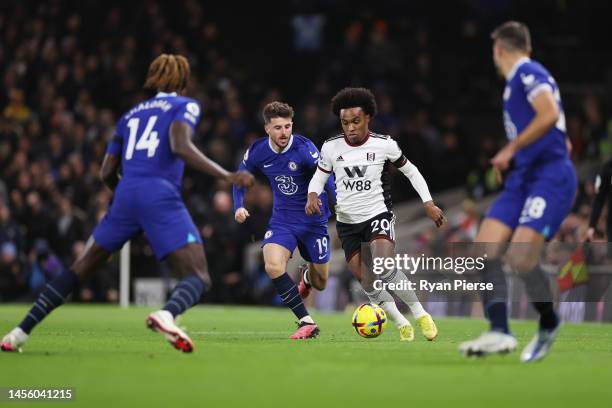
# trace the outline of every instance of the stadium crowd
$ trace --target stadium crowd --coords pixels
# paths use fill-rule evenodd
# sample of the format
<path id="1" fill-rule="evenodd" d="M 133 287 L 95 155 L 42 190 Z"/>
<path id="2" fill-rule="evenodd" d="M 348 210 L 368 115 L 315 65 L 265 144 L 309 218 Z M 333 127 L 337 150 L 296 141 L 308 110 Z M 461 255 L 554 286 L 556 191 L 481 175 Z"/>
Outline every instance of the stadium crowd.
<path id="1" fill-rule="evenodd" d="M 318 146 L 340 128 L 329 110 L 329 98 L 343 86 L 356 83 L 372 88 L 377 96 L 379 112 L 372 129 L 395 136 L 407 157 L 419 167 L 434 191 L 465 185 L 475 201 L 498 188 L 488 168 L 488 160 L 504 142 L 500 111 L 502 83 L 491 64 L 489 30 L 506 11 L 474 2 L 457 2 L 451 19 L 427 20 L 428 10 L 410 7 L 404 17 L 390 9 L 368 10 L 349 18 L 338 12 L 346 1 L 325 2 L 335 12 L 322 14 L 312 6 L 291 6 L 278 10 L 282 25 L 207 8 L 195 0 L 99 3 L 86 1 L 75 4 L 58 0 L 49 2 L 9 1 L 0 6 L 0 189 L 0 301 L 27 300 L 74 260 L 113 197 L 97 177 L 105 149 L 118 117 L 136 102 L 150 96 L 141 89 L 146 67 L 154 57 L 165 51 L 186 55 L 192 65 L 192 79 L 186 93 L 201 101 L 205 113 L 195 138 L 201 150 L 226 168 L 235 169 L 247 146 L 264 132 L 259 110 L 271 100 L 283 100 L 296 107 L 295 131 L 311 138 Z M 183 186 L 185 199 L 204 239 L 216 288 L 207 299 L 212 302 L 251 302 L 257 299 L 243 271 L 243 248 L 264 235 L 272 197 L 266 182 L 259 182 L 245 197 L 252 217 L 244 226 L 234 222 L 230 186 L 187 170 Z M 567 113 L 567 124 L 575 161 L 597 161 L 612 151 L 612 125 L 604 94 L 591 85 L 605 82 L 605 72 L 588 68 L 586 77 L 573 75 L 570 52 L 590 52 L 582 44 L 569 41 L 556 45 L 550 21 L 528 22 L 539 45 L 536 57 L 545 61 L 560 81 Z M 113 261 L 77 294 L 82 301 L 117 301 L 117 260 Z M 564 239 L 577 239 L 588 221 L 593 191 L 593 174 L 584 178 L 571 220 L 562 232 Z M 165 265 L 157 265 L 144 238 L 138 238 L 132 245 L 132 268 L 136 276 L 168 275 Z M 466 207 L 466 218 L 457 224 L 455 233 L 471 234 L 479 216 Z M 393 191 L 395 202 L 417 197 L 402 181 Z M 554 3 L 557 18 L 577 11 L 563 9 L 562 3 Z M 581 36 L 586 27 L 577 27 L 576 38 Z M 245 30 L 254 34 L 244 39 Z"/>

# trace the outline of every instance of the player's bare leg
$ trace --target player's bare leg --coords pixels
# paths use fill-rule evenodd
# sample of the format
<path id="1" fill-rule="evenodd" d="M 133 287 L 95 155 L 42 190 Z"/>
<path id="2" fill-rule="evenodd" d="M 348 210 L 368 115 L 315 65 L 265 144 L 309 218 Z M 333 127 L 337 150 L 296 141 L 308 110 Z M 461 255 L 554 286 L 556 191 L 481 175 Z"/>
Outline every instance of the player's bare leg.
<path id="1" fill-rule="evenodd" d="M 481 278 L 483 282 L 492 283 L 494 290 L 490 293 L 482 292 L 482 301 L 485 314 L 490 322 L 490 330 L 484 333 L 476 339 L 464 342 L 459 347 L 460 352 L 467 356 L 482 356 L 493 353 L 507 353 L 516 349 L 517 345 L 516 339 L 509 333 L 507 311 L 507 290 L 506 279 L 502 269 L 501 258 L 506 249 L 506 244 L 512 236 L 512 231 L 507 225 L 496 219 L 486 218 L 481 225 L 475 241 L 475 256 L 482 256 L 486 254 L 487 260 Z"/>
<path id="2" fill-rule="evenodd" d="M 319 329 L 305 307 L 303 303 L 296 285 L 286 271 L 287 265 L 291 255 L 290 251 L 286 248 L 276 243 L 266 243 L 263 248 L 265 268 L 283 302 L 294 314 L 299 319 L 298 328 L 294 334 L 289 338 L 294 339 L 305 339 L 317 337 L 319 334 Z"/>
<path id="3" fill-rule="evenodd" d="M 65 303 L 66 299 L 73 291 L 77 283 L 85 281 L 95 271 L 108 260 L 110 253 L 106 250 L 95 243 L 93 237 L 91 237 L 79 257 L 69 270 L 65 271 L 47 285 L 41 293 L 31 309 L 21 323 L 4 337 L 0 345 L 1 350 L 10 352 L 21 351 L 21 347 L 27 340 L 31 331 L 37 325 L 50 313 L 55 309 Z"/>
<path id="4" fill-rule="evenodd" d="M 300 280 L 298 287 L 299 292 L 302 299 L 306 299 L 309 295 L 313 287 L 320 292 L 326 288 L 329 272 L 329 263 L 320 264 L 309 262 L 309 263 L 301 265 L 299 271 Z"/>
<path id="5" fill-rule="evenodd" d="M 147 326 L 152 330 L 160 333 L 178 350 L 188 353 L 194 351 L 194 344 L 187 334 L 176 324 L 175 319 L 187 309 L 197 304 L 205 288 L 210 288 L 211 281 L 203 245 L 199 243 L 190 243 L 168 255 L 167 260 L 172 271 L 182 278 L 175 288 L 168 302 L 164 308 L 150 314 L 146 320 Z"/>

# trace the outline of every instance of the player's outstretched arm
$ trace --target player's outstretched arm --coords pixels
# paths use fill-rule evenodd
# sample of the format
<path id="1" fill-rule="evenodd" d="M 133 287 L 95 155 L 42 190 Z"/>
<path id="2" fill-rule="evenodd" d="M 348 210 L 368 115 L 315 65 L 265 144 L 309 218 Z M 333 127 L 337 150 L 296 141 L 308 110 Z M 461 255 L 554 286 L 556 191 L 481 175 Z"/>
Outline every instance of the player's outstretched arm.
<path id="1" fill-rule="evenodd" d="M 121 161 L 119 156 L 112 154 L 106 153 L 104 157 L 100 172 L 100 177 L 104 184 L 110 189 L 114 191 L 120 179 L 119 174 L 119 170 Z"/>
<path id="2" fill-rule="evenodd" d="M 190 167 L 194 169 L 211 175 L 215 177 L 224 179 L 232 183 L 240 186 L 249 187 L 254 184 L 254 177 L 249 171 L 228 172 L 218 164 L 204 155 L 192 142 L 193 129 L 185 123 L 180 121 L 174 121 L 170 127 L 170 142 L 172 151 L 178 156 Z"/>
<path id="3" fill-rule="evenodd" d="M 426 182 L 424 178 L 416 166 L 403 157 L 400 157 L 399 161 L 405 163 L 397 168 L 408 178 L 412 185 L 419 195 L 422 200 L 427 216 L 434 221 L 437 227 L 441 226 L 447 221 L 442 210 L 436 206 L 432 198 Z"/>
<path id="4" fill-rule="evenodd" d="M 330 173 L 324 171 L 319 168 L 318 167 L 309 184 L 308 191 L 307 199 L 307 203 L 305 207 L 305 211 L 307 215 L 321 214 L 321 208 L 322 204 L 319 198 L 319 196 L 322 192 L 330 175 Z"/>

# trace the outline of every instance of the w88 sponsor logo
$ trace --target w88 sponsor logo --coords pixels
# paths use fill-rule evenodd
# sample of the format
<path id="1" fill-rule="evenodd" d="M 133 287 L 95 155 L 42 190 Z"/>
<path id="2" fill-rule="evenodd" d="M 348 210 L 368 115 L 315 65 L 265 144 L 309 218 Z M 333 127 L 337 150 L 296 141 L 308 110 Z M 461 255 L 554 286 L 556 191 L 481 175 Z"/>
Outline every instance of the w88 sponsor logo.
<path id="1" fill-rule="evenodd" d="M 348 180 L 344 180 L 343 183 L 346 190 L 355 191 L 366 191 L 371 189 L 371 181 L 369 180 L 354 180 L 356 181 Z"/>
<path id="2" fill-rule="evenodd" d="M 354 178 L 364 178 L 367 170 L 367 166 L 354 166 L 352 167 L 345 167 L 344 169 L 347 175 L 351 180 L 347 180 L 343 180 L 343 184 L 346 190 L 355 191 L 366 191 L 371 189 L 371 180 L 352 180 Z"/>

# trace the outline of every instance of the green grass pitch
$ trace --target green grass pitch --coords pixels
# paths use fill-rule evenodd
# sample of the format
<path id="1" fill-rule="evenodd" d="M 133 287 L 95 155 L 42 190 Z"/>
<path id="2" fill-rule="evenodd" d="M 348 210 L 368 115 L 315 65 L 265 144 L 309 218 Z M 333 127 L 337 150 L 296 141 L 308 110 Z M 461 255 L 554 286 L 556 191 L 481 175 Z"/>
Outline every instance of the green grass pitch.
<path id="1" fill-rule="evenodd" d="M 149 309 L 135 308 L 124 310 L 110 306 L 68 306 L 54 312 L 33 334 L 23 353 L 0 353 L 0 387 L 73 387 L 76 400 L 53 405 L 76 407 L 185 407 L 189 406 L 208 407 L 401 407 L 413 408 L 446 407 L 612 407 L 612 325 L 582 324 L 565 324 L 552 354 L 542 362 L 530 365 L 520 365 L 517 353 L 480 359 L 465 359 L 456 352 L 459 342 L 477 335 L 486 328 L 485 322 L 465 319 L 437 319 L 440 335 L 436 341 L 428 342 L 420 336 L 412 343 L 399 342 L 397 330 L 390 325 L 380 338 L 367 340 L 359 337 L 353 331 L 348 313 L 314 314 L 323 332 L 317 340 L 295 341 L 287 339 L 294 329 L 292 316 L 285 310 L 249 307 L 198 307 L 188 312 L 181 321 L 192 336 L 196 349 L 193 354 L 183 354 L 175 350 L 157 334 L 145 329 L 144 320 Z M 27 310 L 27 305 L 0 306 L 0 332 L 4 333 L 13 327 Z M 515 321 L 512 327 L 522 347 L 535 331 L 535 322 Z M 0 402 L 4 406 L 46 406 L 40 402 L 28 404 Z"/>

